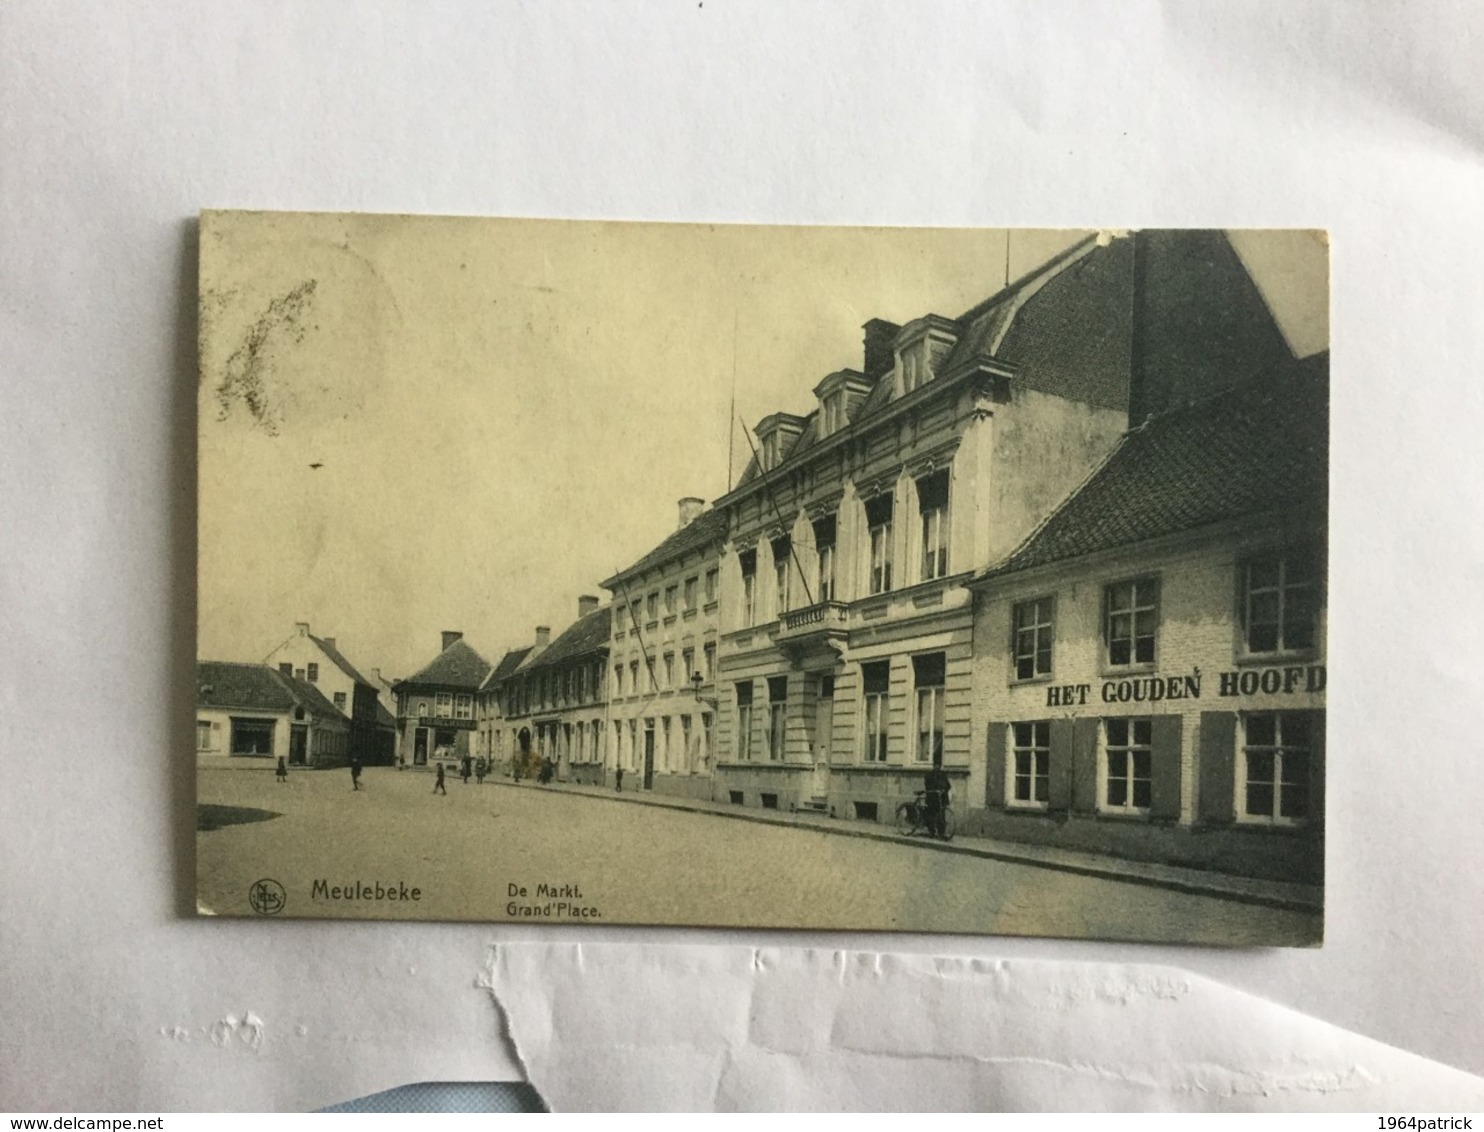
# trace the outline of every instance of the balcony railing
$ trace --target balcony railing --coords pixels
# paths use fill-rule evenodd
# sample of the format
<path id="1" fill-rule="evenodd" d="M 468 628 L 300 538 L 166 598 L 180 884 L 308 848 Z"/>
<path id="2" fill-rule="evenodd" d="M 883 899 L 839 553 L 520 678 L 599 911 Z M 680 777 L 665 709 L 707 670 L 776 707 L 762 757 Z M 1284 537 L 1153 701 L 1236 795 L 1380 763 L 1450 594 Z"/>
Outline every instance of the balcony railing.
<path id="1" fill-rule="evenodd" d="M 785 612 L 780 619 L 779 639 L 787 639 L 819 633 L 844 632 L 847 627 L 847 607 L 844 603 L 829 601 Z"/>

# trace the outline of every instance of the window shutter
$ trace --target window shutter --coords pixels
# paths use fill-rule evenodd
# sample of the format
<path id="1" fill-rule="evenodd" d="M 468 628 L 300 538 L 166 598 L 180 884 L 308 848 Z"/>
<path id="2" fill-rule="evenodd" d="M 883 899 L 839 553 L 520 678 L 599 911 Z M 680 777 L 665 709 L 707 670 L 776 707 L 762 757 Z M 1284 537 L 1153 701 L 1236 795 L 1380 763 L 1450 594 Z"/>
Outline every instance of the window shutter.
<path id="1" fill-rule="evenodd" d="M 1008 737 L 1008 723 L 989 723 L 987 736 L 986 765 L 986 800 L 988 808 L 995 810 L 1004 809 L 1006 800 L 1006 768 Z"/>
<path id="2" fill-rule="evenodd" d="M 1066 812 L 1071 804 L 1071 789 L 1074 766 L 1074 731 L 1072 719 L 1051 719 L 1049 726 L 1049 761 L 1048 808 L 1050 812 Z"/>
<path id="3" fill-rule="evenodd" d="M 1199 750 L 1198 787 L 1200 818 L 1209 823 L 1232 823 L 1235 819 L 1235 764 L 1236 714 L 1231 712 L 1202 712 Z"/>
<path id="4" fill-rule="evenodd" d="M 1151 721 L 1151 818 L 1178 820 L 1181 812 L 1181 763 L 1183 718 L 1178 715 L 1154 716 Z"/>
<path id="5" fill-rule="evenodd" d="M 1096 812 L 1098 792 L 1098 735 L 1101 721 L 1093 716 L 1073 720 L 1072 738 L 1071 807 L 1078 813 L 1091 814 Z"/>
<path id="6" fill-rule="evenodd" d="M 1325 731 L 1326 713 L 1322 710 L 1308 712 L 1310 720 L 1312 748 L 1310 758 L 1310 796 L 1308 823 L 1311 827 L 1322 827 L 1324 823 L 1324 791 L 1326 754 Z"/>

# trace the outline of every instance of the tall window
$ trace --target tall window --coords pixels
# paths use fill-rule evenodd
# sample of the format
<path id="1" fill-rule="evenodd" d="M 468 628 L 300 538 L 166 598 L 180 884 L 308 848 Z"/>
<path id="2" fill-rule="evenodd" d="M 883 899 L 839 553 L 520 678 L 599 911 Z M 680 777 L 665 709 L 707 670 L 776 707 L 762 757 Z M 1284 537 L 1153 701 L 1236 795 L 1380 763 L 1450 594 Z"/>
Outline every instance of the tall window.
<path id="1" fill-rule="evenodd" d="M 693 768 L 692 730 L 692 718 L 690 714 L 680 716 L 682 743 L 678 769 L 688 771 Z"/>
<path id="2" fill-rule="evenodd" d="M 1239 780 L 1242 820 L 1275 824 L 1299 824 L 1308 818 L 1309 794 L 1308 786 L 1312 738 L 1310 718 L 1304 713 L 1263 713 L 1245 715 L 1242 765 Z"/>
<path id="3" fill-rule="evenodd" d="M 1011 754 L 1011 779 L 1010 802 L 1015 805 L 1045 808 L 1049 799 L 1049 721 L 1013 723 L 1013 748 Z"/>
<path id="4" fill-rule="evenodd" d="M 1016 680 L 1026 680 L 1052 673 L 1053 601 L 1050 596 L 1016 604 L 1013 611 L 1013 648 Z"/>
<path id="5" fill-rule="evenodd" d="M 632 718 L 629 722 L 629 750 L 631 766 L 636 768 L 639 764 L 640 753 L 638 743 L 638 721 Z"/>
<path id="6" fill-rule="evenodd" d="M 844 411 L 844 390 L 837 390 L 824 398 L 822 405 L 822 418 L 823 436 L 831 435 L 843 428 L 846 422 Z"/>
<path id="7" fill-rule="evenodd" d="M 786 735 L 787 676 L 768 677 L 769 707 L 768 757 L 772 761 L 780 761 L 784 759 Z"/>
<path id="8" fill-rule="evenodd" d="M 307 673 L 307 678 L 309 682 L 317 682 L 319 671 L 319 667 L 317 663 L 308 663 L 306 671 Z"/>
<path id="9" fill-rule="evenodd" d="M 749 761 L 752 757 L 752 712 L 753 688 L 751 680 L 736 684 L 737 714 L 736 756 L 739 761 Z"/>
<path id="10" fill-rule="evenodd" d="M 864 699 L 864 761 L 885 763 L 887 752 L 887 734 L 890 669 L 889 660 L 861 664 Z"/>
<path id="11" fill-rule="evenodd" d="M 621 663 L 614 665 L 614 696 L 623 696 L 623 666 Z"/>
<path id="12" fill-rule="evenodd" d="M 677 611 L 677 603 L 679 586 L 677 584 L 666 587 L 664 594 L 665 611 L 666 615 L 674 615 Z"/>
<path id="13" fill-rule="evenodd" d="M 661 765 L 667 770 L 672 769 L 671 763 L 672 755 L 671 751 L 672 745 L 671 716 L 666 715 L 661 718 Z"/>
<path id="14" fill-rule="evenodd" d="M 792 551 L 790 536 L 785 535 L 773 540 L 771 545 L 774 566 L 775 584 L 775 614 L 780 617 L 790 608 L 790 559 Z"/>
<path id="15" fill-rule="evenodd" d="M 675 660 L 674 652 L 666 652 L 663 657 L 664 689 L 674 688 Z"/>
<path id="16" fill-rule="evenodd" d="M 815 521 L 813 525 L 817 553 L 818 571 L 818 601 L 829 602 L 835 600 L 836 518 L 834 514 Z"/>
<path id="17" fill-rule="evenodd" d="M 451 693 L 440 692 L 436 693 L 435 714 L 438 718 L 449 718 L 452 714 L 453 698 Z"/>
<path id="18" fill-rule="evenodd" d="M 211 738 L 212 726 L 210 721 L 197 721 L 197 750 L 202 751 L 209 751 L 211 748 Z"/>
<path id="19" fill-rule="evenodd" d="M 683 594 L 684 608 L 687 612 L 696 609 L 698 578 L 692 577 L 685 580 Z"/>
<path id="20" fill-rule="evenodd" d="M 942 756 L 945 679 L 945 654 L 941 652 L 913 657 L 915 690 L 916 730 L 915 759 L 923 763 L 939 763 Z"/>
<path id="21" fill-rule="evenodd" d="M 1151 721 L 1147 718 L 1125 719 L 1104 720 L 1106 772 L 1102 802 L 1104 810 L 1131 813 L 1147 813 L 1151 805 L 1152 777 Z"/>
<path id="22" fill-rule="evenodd" d="M 925 340 L 904 349 L 900 355 L 902 367 L 904 392 L 911 392 L 926 380 L 924 360 L 922 356 Z"/>
<path id="23" fill-rule="evenodd" d="M 652 692 L 658 689 L 658 684 L 656 674 L 656 659 L 652 656 L 648 656 L 645 660 L 646 680 L 645 691 Z"/>
<path id="24" fill-rule="evenodd" d="M 949 475 L 946 469 L 917 480 L 922 537 L 921 580 L 929 580 L 946 576 L 948 564 L 948 525 Z"/>
<path id="25" fill-rule="evenodd" d="M 887 493 L 867 501 L 865 507 L 869 541 L 869 583 L 870 593 L 877 594 L 889 591 L 892 586 L 892 542 L 893 496 Z"/>
<path id="26" fill-rule="evenodd" d="M 703 745 L 700 755 L 703 762 L 710 757 L 710 753 L 714 748 L 714 726 L 712 712 L 703 712 L 701 717 L 702 721 L 702 741 Z"/>
<path id="27" fill-rule="evenodd" d="M 649 594 L 646 599 L 646 613 L 648 622 L 655 622 L 658 618 L 658 611 L 659 595 L 657 591 Z"/>
<path id="28" fill-rule="evenodd" d="M 615 637 L 621 637 L 625 631 L 624 624 L 624 615 L 626 610 L 626 606 L 615 603 L 612 609 L 612 625 Z"/>
<path id="29" fill-rule="evenodd" d="M 1154 663 L 1158 612 L 1158 581 L 1152 577 L 1109 585 L 1105 592 L 1106 623 L 1105 632 L 1108 665 L 1121 666 Z"/>
<path id="30" fill-rule="evenodd" d="M 715 671 L 716 646 L 714 642 L 708 642 L 703 646 L 704 668 L 703 674 L 707 683 L 714 679 Z"/>
<path id="31" fill-rule="evenodd" d="M 639 669 L 639 662 L 636 660 L 632 660 L 629 665 L 630 685 L 630 691 L 631 695 L 638 695 L 647 690 L 640 684 Z"/>
<path id="32" fill-rule="evenodd" d="M 739 562 L 742 579 L 742 622 L 745 627 L 755 625 L 756 615 L 756 550 L 750 549 L 739 553 Z"/>
<path id="33" fill-rule="evenodd" d="M 1271 555 L 1242 563 L 1242 614 L 1247 652 L 1255 654 L 1303 651 L 1314 648 L 1317 622 L 1319 580 L 1316 560 L 1310 555 Z"/>
<path id="34" fill-rule="evenodd" d="M 694 648 L 686 648 L 682 650 L 682 671 L 683 677 L 687 685 L 691 684 L 693 675 L 695 671 L 695 653 Z"/>

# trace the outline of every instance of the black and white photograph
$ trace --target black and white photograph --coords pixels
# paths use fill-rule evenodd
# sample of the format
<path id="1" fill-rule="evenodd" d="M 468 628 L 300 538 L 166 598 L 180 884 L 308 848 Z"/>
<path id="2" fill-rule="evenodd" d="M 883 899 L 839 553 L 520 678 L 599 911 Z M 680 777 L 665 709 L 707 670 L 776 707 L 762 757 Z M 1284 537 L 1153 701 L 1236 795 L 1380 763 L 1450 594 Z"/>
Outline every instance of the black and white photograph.
<path id="1" fill-rule="evenodd" d="M 1316 947 L 1324 937 L 1329 402 L 1329 239 L 1324 231 L 1191 228 L 1071 230 L 801 227 L 214 211 L 200 220 L 196 730 L 196 905 L 200 915 L 964 933 L 1241 946 Z"/>

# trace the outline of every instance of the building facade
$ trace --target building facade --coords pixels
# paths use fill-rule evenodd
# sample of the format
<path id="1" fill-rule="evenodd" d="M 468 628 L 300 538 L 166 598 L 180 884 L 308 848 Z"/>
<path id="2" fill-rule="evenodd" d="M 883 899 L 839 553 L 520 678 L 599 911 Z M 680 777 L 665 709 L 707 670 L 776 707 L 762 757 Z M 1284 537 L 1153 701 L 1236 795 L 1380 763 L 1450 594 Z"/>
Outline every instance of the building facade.
<path id="1" fill-rule="evenodd" d="M 605 686 L 610 633 L 610 607 L 600 605 L 596 596 L 579 597 L 578 619 L 554 640 L 548 642 L 545 628 L 537 630 L 537 646 L 508 653 L 486 680 L 480 694 L 481 751 L 492 759 L 496 774 L 532 776 L 548 758 L 558 780 L 590 784 L 603 782 L 607 718 Z"/>
<path id="2" fill-rule="evenodd" d="M 726 530 L 724 513 L 706 509 L 701 499 L 689 497 L 679 501 L 679 527 L 646 556 L 601 583 L 613 596 L 607 676 L 609 724 L 606 764 L 610 772 L 624 770 L 624 789 L 640 789 L 704 799 L 712 798 L 713 760 L 717 716 L 716 677 L 721 586 L 719 558 Z"/>
<path id="3" fill-rule="evenodd" d="M 1127 435 L 1104 465 L 1015 553 L 971 583 L 976 596 L 974 733 L 985 752 L 984 794 L 965 799 L 970 827 L 1001 837 L 1313 883 L 1322 882 L 1325 732 L 1327 356 L 1241 381 L 1214 397 L 1152 417 Z"/>
<path id="4" fill-rule="evenodd" d="M 423 766 L 433 762 L 451 763 L 475 752 L 472 737 L 476 729 L 475 698 L 492 667 L 455 631 L 443 631 L 441 654 L 416 674 L 393 685 L 397 697 L 398 759 L 403 765 Z"/>
<path id="5" fill-rule="evenodd" d="M 336 638 L 313 636 L 308 622 L 297 622 L 294 633 L 265 658 L 265 663 L 296 679 L 303 680 L 317 687 L 349 721 L 350 755 L 365 764 L 389 765 L 393 760 L 393 735 L 378 712 L 379 695 L 376 685 L 360 673 L 338 649 Z"/>
<path id="6" fill-rule="evenodd" d="M 197 730 L 196 749 L 198 765 L 274 765 L 281 756 L 289 766 L 328 767 L 345 765 L 349 760 L 349 720 L 311 683 L 266 665 L 200 660 L 197 677 Z"/>
<path id="7" fill-rule="evenodd" d="M 1291 356 L 1250 279 L 1220 232 L 1089 237 L 955 319 L 928 314 L 900 326 L 877 318 L 865 324 L 863 368 L 832 373 L 815 387 L 816 409 L 804 417 L 777 412 L 758 424 L 755 456 L 736 487 L 714 505 L 727 516 L 728 540 L 722 555 L 716 798 L 744 805 L 815 811 L 886 822 L 937 764 L 950 776 L 955 807 L 985 796 L 985 758 L 972 721 L 976 603 L 966 583 L 1014 550 L 1117 445 L 1131 418 L 1201 395 L 1209 386 L 1212 356 L 1233 355 L 1246 368 Z"/>

